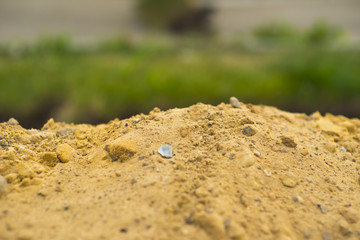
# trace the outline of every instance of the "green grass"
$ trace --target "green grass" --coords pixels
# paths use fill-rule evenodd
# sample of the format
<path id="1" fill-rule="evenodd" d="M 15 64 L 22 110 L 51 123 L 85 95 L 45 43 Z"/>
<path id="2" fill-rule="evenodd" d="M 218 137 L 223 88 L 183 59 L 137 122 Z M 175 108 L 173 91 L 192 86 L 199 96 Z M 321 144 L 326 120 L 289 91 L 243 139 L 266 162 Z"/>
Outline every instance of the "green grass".
<path id="1" fill-rule="evenodd" d="M 302 43 L 273 45 L 255 49 L 243 42 L 235 42 L 225 45 L 215 40 L 204 42 L 198 39 L 188 39 L 184 41 L 174 41 L 163 39 L 134 44 L 124 39 L 109 41 L 92 50 L 76 49 L 65 38 L 44 39 L 33 45 L 20 45 L 10 51 L 8 46 L 2 47 L 0 53 L 0 116 L 3 121 L 10 117 L 18 118 L 25 126 L 40 127 L 48 117 L 54 117 L 58 121 L 97 123 L 107 121 L 116 117 L 125 117 L 142 112 L 147 112 L 156 106 L 165 109 L 173 107 L 185 107 L 198 102 L 217 104 L 223 101 L 227 102 L 230 96 L 237 96 L 241 101 L 262 104 L 274 105 L 284 109 L 309 113 L 318 110 L 360 117 L 360 49 L 347 46 L 335 47 L 328 43 L 320 47 L 308 43 L 305 37 L 301 37 Z M 293 36 L 284 30 L 286 36 Z M 256 36 L 250 42 L 256 42 Z"/>
<path id="2" fill-rule="evenodd" d="M 141 111 L 147 111 L 156 106 L 163 108 L 176 107 L 184 107 L 200 101 L 214 104 L 226 100 L 229 95 L 241 95 L 245 98 L 253 95 L 254 90 L 242 88 L 256 84 L 253 79 L 262 78 L 261 74 L 250 71 L 235 63 L 231 66 L 223 65 L 218 57 L 211 54 L 196 54 L 191 57 L 181 53 L 168 55 L 134 54 L 123 56 L 115 54 L 76 55 L 60 56 L 35 57 L 3 61 L 0 65 L 0 85 L 2 94 L 0 96 L 0 107 L 3 111 L 21 114 L 25 116 L 34 112 L 46 102 L 52 102 L 60 106 L 70 107 L 66 112 L 65 120 L 72 121 L 87 121 L 86 117 L 90 115 L 96 118 L 107 119 Z"/>

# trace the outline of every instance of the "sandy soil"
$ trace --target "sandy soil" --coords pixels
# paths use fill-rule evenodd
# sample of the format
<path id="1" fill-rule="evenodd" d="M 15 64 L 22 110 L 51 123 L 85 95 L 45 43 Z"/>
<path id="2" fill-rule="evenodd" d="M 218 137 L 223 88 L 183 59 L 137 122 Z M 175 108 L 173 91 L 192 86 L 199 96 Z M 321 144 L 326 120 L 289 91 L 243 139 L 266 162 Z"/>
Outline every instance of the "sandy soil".
<path id="1" fill-rule="evenodd" d="M 142 114 L 120 121 L 116 119 L 106 124 L 95 126 L 58 123 L 50 119 L 41 130 L 24 129 L 13 119 L 0 124 L 0 197 L 0 239 L 189 239 L 360 239 L 360 149 L 360 120 L 331 115 L 321 116 L 318 112 L 311 115 L 287 113 L 272 107 L 241 104 L 241 108 L 235 108 L 223 103 L 217 106 L 197 104 L 187 108 L 162 111 L 156 108 L 147 115 Z M 173 158 L 164 158 L 158 152 L 159 147 L 165 144 L 172 145 Z"/>

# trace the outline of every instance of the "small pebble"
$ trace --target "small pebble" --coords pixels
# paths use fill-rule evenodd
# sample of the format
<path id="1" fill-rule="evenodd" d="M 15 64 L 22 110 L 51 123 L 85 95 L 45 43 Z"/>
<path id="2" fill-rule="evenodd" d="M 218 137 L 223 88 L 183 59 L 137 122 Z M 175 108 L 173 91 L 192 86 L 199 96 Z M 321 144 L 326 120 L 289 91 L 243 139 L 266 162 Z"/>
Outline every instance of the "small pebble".
<path id="1" fill-rule="evenodd" d="M 224 239 L 225 234 L 226 232 L 223 220 L 220 215 L 214 213 L 210 214 L 203 212 L 196 214 L 194 217 L 195 222 L 210 236 L 212 236 L 212 239 Z"/>
<path id="2" fill-rule="evenodd" d="M 248 136 L 252 136 L 256 134 L 256 130 L 253 128 L 249 126 L 248 126 L 244 128 L 242 132 L 244 135 Z"/>
<path id="3" fill-rule="evenodd" d="M 232 107 L 237 108 L 241 108 L 241 105 L 239 101 L 236 97 L 231 97 L 230 99 L 230 103 Z"/>
<path id="4" fill-rule="evenodd" d="M 346 148 L 342 146 L 338 148 L 343 152 L 347 152 Z"/>
<path id="5" fill-rule="evenodd" d="M 287 147 L 291 148 L 295 148 L 297 145 L 292 138 L 283 136 L 281 139 L 282 140 L 282 144 L 286 146 Z"/>
<path id="6" fill-rule="evenodd" d="M 49 193 L 48 189 L 42 188 L 37 192 L 37 196 L 38 195 L 42 197 L 46 197 Z"/>
<path id="7" fill-rule="evenodd" d="M 8 125 L 19 125 L 19 122 L 14 118 L 10 118 L 7 122 Z"/>
<path id="8" fill-rule="evenodd" d="M 163 157 L 168 158 L 172 158 L 172 147 L 166 144 L 164 145 L 163 145 L 158 149 L 158 153 Z"/>
<path id="9" fill-rule="evenodd" d="M 256 157 L 260 157 L 261 153 L 260 152 L 255 150 L 254 153 L 254 154 Z"/>
<path id="10" fill-rule="evenodd" d="M 323 232 L 322 235 L 322 239 L 325 240 L 332 240 L 335 238 L 332 236 L 333 235 L 327 232 Z"/>
<path id="11" fill-rule="evenodd" d="M 250 151 L 243 151 L 245 152 L 241 152 L 236 155 L 236 162 L 238 162 L 241 167 L 245 167 L 246 168 L 250 167 L 255 163 L 255 159 L 253 155 Z"/>
<path id="12" fill-rule="evenodd" d="M 312 183 L 312 179 L 308 178 L 306 178 L 306 180 L 308 183 Z"/>
<path id="13" fill-rule="evenodd" d="M 60 144 L 56 149 L 56 153 L 58 158 L 62 163 L 66 163 L 74 159 L 74 157 L 76 153 L 75 151 L 70 145 L 66 144 Z"/>
<path id="14" fill-rule="evenodd" d="M 40 158 L 42 159 L 42 163 L 43 163 L 48 166 L 51 167 L 52 167 L 56 166 L 59 161 L 57 154 L 54 152 L 45 152 L 40 154 Z"/>
<path id="15" fill-rule="evenodd" d="M 305 238 L 309 238 L 310 236 L 310 232 L 308 231 L 303 231 L 303 235 Z"/>
<path id="16" fill-rule="evenodd" d="M 285 174 L 281 177 L 281 180 L 284 186 L 292 188 L 296 186 L 297 184 L 297 178 L 293 173 L 289 172 Z"/>
<path id="17" fill-rule="evenodd" d="M 0 175 L 0 194 L 4 192 L 5 192 L 7 186 L 7 182 L 5 178 L 4 177 Z"/>
<path id="18" fill-rule="evenodd" d="M 329 210 L 327 205 L 319 204 L 317 205 L 320 210 L 323 214 L 326 214 Z"/>
<path id="19" fill-rule="evenodd" d="M 268 169 L 264 169 L 264 172 L 266 176 L 270 177 L 272 174 L 270 170 Z"/>
<path id="20" fill-rule="evenodd" d="M 304 156 L 307 156 L 309 153 L 307 149 L 303 149 L 299 152 Z"/>
<path id="21" fill-rule="evenodd" d="M 299 196 L 295 195 L 291 198 L 296 202 L 300 202 L 300 203 L 304 202 L 303 198 Z"/>
<path id="22" fill-rule="evenodd" d="M 137 152 L 139 150 L 135 141 L 120 137 L 119 137 L 105 147 L 105 149 L 108 153 L 112 160 L 113 161 L 125 162 L 132 158 Z"/>

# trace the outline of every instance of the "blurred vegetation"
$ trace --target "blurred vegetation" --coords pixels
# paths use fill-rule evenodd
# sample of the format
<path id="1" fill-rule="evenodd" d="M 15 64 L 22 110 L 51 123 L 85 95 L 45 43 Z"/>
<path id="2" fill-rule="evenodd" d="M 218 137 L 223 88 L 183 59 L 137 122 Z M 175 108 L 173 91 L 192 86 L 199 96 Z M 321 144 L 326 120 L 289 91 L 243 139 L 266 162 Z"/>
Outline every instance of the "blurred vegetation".
<path id="1" fill-rule="evenodd" d="M 17 118 L 24 127 L 40 127 L 52 116 L 58 121 L 93 123 L 105 122 L 117 117 L 122 118 L 148 111 L 157 106 L 163 109 L 188 106 L 200 101 L 205 103 L 218 104 L 223 101 L 227 103 L 229 96 L 237 96 L 240 101 L 258 104 L 274 105 L 286 110 L 310 113 L 317 110 L 355 117 L 360 117 L 360 48 L 346 43 L 343 34 L 337 29 L 323 23 L 318 23 L 309 29 L 301 31 L 285 24 L 274 23 L 260 26 L 249 36 L 236 36 L 232 41 L 225 43 L 215 38 L 187 37 L 176 39 L 164 36 L 145 39 L 141 42 L 135 43 L 125 37 L 110 39 L 91 49 L 75 47 L 67 37 L 52 37 L 42 38 L 34 44 L 12 43 L 0 46 L 0 120 L 5 121 L 11 117 Z"/>
<path id="2" fill-rule="evenodd" d="M 173 1 L 165 0 L 138 0 L 137 9 L 139 19 L 151 26 L 157 28 L 166 28 L 168 23 L 178 16 L 189 10 L 191 6 L 189 0 L 171 0 Z"/>
<path id="3" fill-rule="evenodd" d="M 174 0 L 170 1 L 166 0 L 137 0 L 136 10 L 138 18 L 148 29 L 166 31 L 175 34 L 181 35 L 190 33 L 205 34 L 212 34 L 212 29 L 211 17 L 215 10 L 211 0 L 204 1 L 200 0 Z"/>

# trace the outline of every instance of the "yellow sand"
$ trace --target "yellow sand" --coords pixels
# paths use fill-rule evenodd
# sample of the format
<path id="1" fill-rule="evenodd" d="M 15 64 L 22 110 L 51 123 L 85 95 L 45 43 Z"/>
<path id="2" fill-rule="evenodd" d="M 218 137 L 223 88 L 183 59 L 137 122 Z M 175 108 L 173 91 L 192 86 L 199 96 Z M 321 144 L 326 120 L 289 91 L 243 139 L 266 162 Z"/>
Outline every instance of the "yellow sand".
<path id="1" fill-rule="evenodd" d="M 0 174 L 8 183 L 0 182 L 0 239 L 75 239 L 234 239 L 360 239 L 360 120 L 331 115 L 321 116 L 318 112 L 311 115 L 287 113 L 272 107 L 241 104 L 241 108 L 235 108 L 223 103 L 217 106 L 197 104 L 188 108 L 162 111 L 156 108 L 147 115 L 142 114 L 120 121 L 116 119 L 108 123 L 96 126 L 56 123 L 51 118 L 41 130 L 25 129 L 13 122 L 0 124 Z M 164 158 L 156 151 L 164 144 L 172 145 L 173 158 Z"/>

